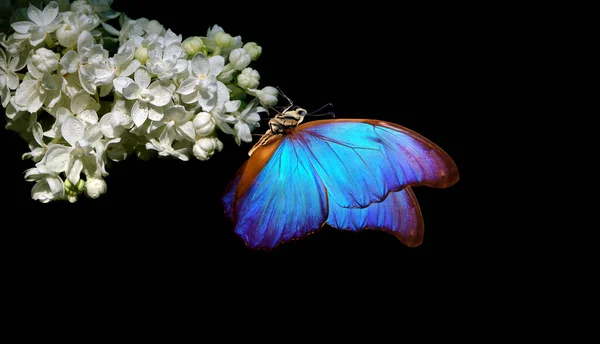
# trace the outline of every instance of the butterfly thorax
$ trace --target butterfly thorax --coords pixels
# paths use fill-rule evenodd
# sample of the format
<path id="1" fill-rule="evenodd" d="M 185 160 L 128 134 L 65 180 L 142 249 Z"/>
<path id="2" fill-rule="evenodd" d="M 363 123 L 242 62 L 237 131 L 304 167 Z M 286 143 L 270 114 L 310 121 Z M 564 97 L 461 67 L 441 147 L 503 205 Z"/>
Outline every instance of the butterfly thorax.
<path id="1" fill-rule="evenodd" d="M 289 133 L 289 132 L 295 128 L 303 121 L 306 111 L 301 108 L 297 108 L 294 110 L 286 111 L 281 114 L 278 114 L 268 122 L 269 128 L 248 153 L 250 156 L 258 148 L 265 145 L 274 138 L 278 138 Z"/>

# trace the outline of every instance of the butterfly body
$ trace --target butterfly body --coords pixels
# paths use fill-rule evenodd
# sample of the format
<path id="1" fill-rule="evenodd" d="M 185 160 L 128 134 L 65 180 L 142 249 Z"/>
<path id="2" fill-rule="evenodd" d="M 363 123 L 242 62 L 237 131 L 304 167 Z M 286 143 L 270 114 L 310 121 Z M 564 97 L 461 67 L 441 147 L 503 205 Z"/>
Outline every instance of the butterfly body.
<path id="1" fill-rule="evenodd" d="M 249 152 L 250 158 L 239 170 L 227 189 L 223 199 L 226 214 L 233 220 L 236 234 L 250 247 L 269 250 L 284 242 L 301 238 L 320 229 L 325 224 L 343 230 L 379 229 L 393 234 L 408 246 L 419 246 L 423 239 L 423 221 L 419 206 L 411 186 L 422 185 L 439 188 L 447 187 L 457 182 L 459 173 L 452 159 L 440 148 L 422 136 L 396 124 L 384 121 L 364 119 L 339 119 L 319 120 L 301 124 L 307 111 L 298 108 L 273 117 L 269 123 L 269 129 Z"/>

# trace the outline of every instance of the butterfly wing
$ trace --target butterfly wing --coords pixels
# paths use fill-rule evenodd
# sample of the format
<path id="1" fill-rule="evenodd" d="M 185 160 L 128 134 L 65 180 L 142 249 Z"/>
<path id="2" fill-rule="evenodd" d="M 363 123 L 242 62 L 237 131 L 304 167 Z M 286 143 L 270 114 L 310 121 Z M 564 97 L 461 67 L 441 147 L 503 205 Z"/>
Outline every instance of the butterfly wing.
<path id="1" fill-rule="evenodd" d="M 453 185 L 459 179 L 457 167 L 449 155 L 432 142 L 419 134 L 401 126 L 384 121 L 374 120 L 333 119 L 309 122 L 298 127 L 292 134 L 310 157 L 311 163 L 327 189 L 329 197 L 342 207 L 365 207 L 372 203 L 381 201 L 391 192 L 400 190 L 408 185 L 425 185 L 430 187 L 441 188 Z"/>
<path id="2" fill-rule="evenodd" d="M 334 201 L 329 201 L 329 212 L 327 223 L 331 226 L 338 229 L 356 231 L 364 229 L 376 229 L 385 231 L 394 235 L 403 243 L 408 246 L 413 247 L 419 246 L 422 242 L 424 233 L 424 229 L 422 216 L 419 205 L 413 192 L 411 187 L 409 186 L 397 192 L 392 192 L 382 201 L 377 203 L 373 203 L 366 207 L 362 208 L 352 208 L 342 207 Z"/>
<path id="3" fill-rule="evenodd" d="M 374 120 L 336 120 L 311 121 L 298 127 L 290 133 L 258 148 L 230 184 L 224 198 L 226 212 L 230 213 L 235 226 L 235 231 L 249 247 L 271 249 L 280 243 L 299 238 L 320 228 L 326 222 L 337 228 L 355 230 L 366 228 L 375 228 L 389 231 L 410 246 L 417 246 L 422 240 L 422 218 L 414 195 L 407 185 L 426 185 L 432 187 L 447 187 L 458 181 L 458 171 L 452 159 L 441 149 L 421 135 L 392 123 Z"/>
<path id="4" fill-rule="evenodd" d="M 281 243 L 302 237 L 313 231 L 322 227 L 327 217 L 327 195 L 318 175 L 312 167 L 305 151 L 296 149 L 293 140 L 284 137 L 272 141 L 256 150 L 231 182 L 223 198 L 226 213 L 230 214 L 235 226 L 234 232 L 251 248 L 271 249 Z"/>

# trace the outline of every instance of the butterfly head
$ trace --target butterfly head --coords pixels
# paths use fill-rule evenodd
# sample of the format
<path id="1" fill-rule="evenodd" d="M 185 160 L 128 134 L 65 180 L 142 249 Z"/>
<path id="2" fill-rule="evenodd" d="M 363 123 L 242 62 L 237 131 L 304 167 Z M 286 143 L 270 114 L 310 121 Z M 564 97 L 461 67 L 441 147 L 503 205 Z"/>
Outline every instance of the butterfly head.
<path id="1" fill-rule="evenodd" d="M 304 119 L 305 115 L 308 114 L 306 110 L 297 106 L 293 106 L 290 110 L 284 112 L 281 116 L 282 119 L 284 119 L 296 122 L 296 126 L 300 124 Z"/>

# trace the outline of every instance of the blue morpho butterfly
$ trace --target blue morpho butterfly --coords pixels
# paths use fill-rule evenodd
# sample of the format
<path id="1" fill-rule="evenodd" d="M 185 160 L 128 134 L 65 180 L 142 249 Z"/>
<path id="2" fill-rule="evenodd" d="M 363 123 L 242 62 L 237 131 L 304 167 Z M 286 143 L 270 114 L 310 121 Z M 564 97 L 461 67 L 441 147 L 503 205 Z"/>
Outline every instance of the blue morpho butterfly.
<path id="1" fill-rule="evenodd" d="M 451 157 L 435 144 L 415 132 L 396 124 L 379 120 L 361 119 L 337 119 L 317 120 L 301 124 L 307 111 L 292 105 L 290 100 L 290 106 L 269 121 L 269 128 L 249 152 L 250 158 L 244 163 L 228 186 L 223 198 L 225 213 L 234 222 L 234 231 L 250 248 L 270 250 L 282 243 L 302 238 L 327 224 L 334 228 L 345 230 L 379 229 L 391 233 L 407 246 L 414 247 L 421 245 L 424 235 L 423 220 L 420 208 L 411 186 L 422 185 L 437 188 L 444 188 L 455 184 L 459 178 L 457 167 Z"/>

